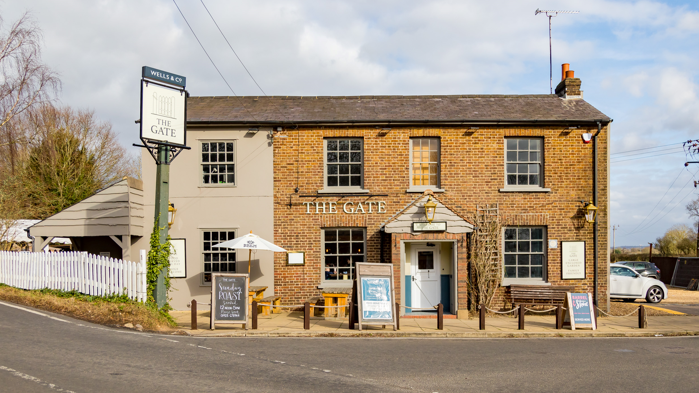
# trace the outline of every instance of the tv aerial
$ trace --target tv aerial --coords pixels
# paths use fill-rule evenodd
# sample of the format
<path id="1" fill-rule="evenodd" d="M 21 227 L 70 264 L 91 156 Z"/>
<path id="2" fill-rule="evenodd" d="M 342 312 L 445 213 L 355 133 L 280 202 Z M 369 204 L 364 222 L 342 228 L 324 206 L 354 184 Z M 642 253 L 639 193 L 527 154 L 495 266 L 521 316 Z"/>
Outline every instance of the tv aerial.
<path id="1" fill-rule="evenodd" d="M 551 37 L 551 18 L 559 15 L 557 14 L 576 14 L 580 12 L 578 11 L 551 10 L 542 10 L 538 9 L 535 11 L 535 15 L 541 14 L 545 14 L 548 18 L 549 22 L 549 40 L 550 62 L 550 93 L 553 94 L 552 87 L 552 60 Z"/>

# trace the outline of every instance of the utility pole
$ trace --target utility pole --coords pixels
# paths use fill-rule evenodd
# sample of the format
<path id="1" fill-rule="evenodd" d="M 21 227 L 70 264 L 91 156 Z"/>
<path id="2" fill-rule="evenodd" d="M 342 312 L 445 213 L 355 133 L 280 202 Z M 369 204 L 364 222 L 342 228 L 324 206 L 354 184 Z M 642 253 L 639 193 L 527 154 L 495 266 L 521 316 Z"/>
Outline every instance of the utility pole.
<path id="1" fill-rule="evenodd" d="M 615 250 L 616 252 L 615 243 L 615 234 L 616 230 L 620 227 L 618 225 L 614 225 L 613 227 L 612 225 L 613 237 L 613 247 L 612 254 L 613 254 L 615 258 L 614 259 L 616 263 L 616 257 Z"/>
<path id="2" fill-rule="evenodd" d="M 551 27 L 551 18 L 556 16 L 560 13 L 573 14 L 579 13 L 579 11 L 571 11 L 549 10 L 542 10 L 538 9 L 535 11 L 535 15 L 543 13 L 548 17 L 549 23 L 549 39 L 550 61 L 550 94 L 553 94 L 552 85 L 552 48 Z"/>
<path id="3" fill-rule="evenodd" d="M 652 255 L 653 243 L 649 243 L 651 242 L 647 243 L 649 244 L 649 262 L 652 262 Z"/>

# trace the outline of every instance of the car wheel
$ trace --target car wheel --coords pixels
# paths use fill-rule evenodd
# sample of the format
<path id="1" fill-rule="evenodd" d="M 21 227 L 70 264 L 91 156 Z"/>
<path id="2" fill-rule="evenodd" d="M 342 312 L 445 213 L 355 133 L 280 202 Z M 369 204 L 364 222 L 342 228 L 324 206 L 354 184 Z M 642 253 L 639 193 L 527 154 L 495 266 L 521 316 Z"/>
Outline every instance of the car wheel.
<path id="1" fill-rule="evenodd" d="M 663 296 L 663 292 L 661 288 L 657 286 L 652 286 L 654 287 L 649 288 L 648 293 L 647 291 L 646 298 L 647 302 L 652 303 L 658 303 L 662 300 Z"/>
<path id="2" fill-rule="evenodd" d="M 622 301 L 625 302 L 633 302 L 637 299 L 631 298 L 622 298 Z"/>

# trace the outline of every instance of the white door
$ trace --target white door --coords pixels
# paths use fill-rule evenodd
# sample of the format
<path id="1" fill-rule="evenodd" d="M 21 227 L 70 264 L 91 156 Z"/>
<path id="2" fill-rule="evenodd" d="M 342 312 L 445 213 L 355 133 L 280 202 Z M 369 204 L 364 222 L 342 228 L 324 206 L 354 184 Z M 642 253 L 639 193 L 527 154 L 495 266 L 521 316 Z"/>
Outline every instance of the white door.
<path id="1" fill-rule="evenodd" d="M 435 248 L 416 248 L 411 262 L 412 270 L 411 297 L 412 307 L 419 308 L 429 308 L 435 306 L 441 302 L 440 271 L 440 262 Z"/>

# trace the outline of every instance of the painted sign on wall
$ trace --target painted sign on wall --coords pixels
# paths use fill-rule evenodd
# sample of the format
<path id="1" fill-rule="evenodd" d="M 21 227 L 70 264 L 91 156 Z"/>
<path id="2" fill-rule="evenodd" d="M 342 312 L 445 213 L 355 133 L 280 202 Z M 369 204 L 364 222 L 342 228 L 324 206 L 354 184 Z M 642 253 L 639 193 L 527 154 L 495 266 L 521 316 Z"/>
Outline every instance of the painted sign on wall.
<path id="1" fill-rule="evenodd" d="M 169 258 L 170 265 L 169 272 L 169 278 L 187 278 L 186 269 L 186 239 L 170 239 L 171 246 L 171 250 Z"/>
<path id="2" fill-rule="evenodd" d="M 341 211 L 347 214 L 361 214 L 386 213 L 386 201 L 371 201 L 357 202 L 347 201 L 338 206 L 338 202 L 302 202 L 306 207 L 306 214 L 336 214 Z"/>

